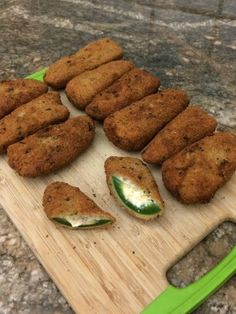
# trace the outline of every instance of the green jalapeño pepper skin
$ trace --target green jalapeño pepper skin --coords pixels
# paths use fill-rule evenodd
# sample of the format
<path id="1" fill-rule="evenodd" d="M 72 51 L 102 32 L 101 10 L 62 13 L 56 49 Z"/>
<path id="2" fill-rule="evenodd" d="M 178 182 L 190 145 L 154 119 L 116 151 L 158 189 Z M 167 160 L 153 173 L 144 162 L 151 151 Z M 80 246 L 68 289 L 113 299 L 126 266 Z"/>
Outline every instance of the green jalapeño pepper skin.
<path id="1" fill-rule="evenodd" d="M 56 217 L 52 218 L 52 220 L 60 224 L 67 226 L 72 227 L 71 223 L 69 222 L 64 218 L 60 217 Z"/>
<path id="2" fill-rule="evenodd" d="M 105 225 L 111 224 L 112 222 L 112 220 L 104 219 L 96 220 L 96 222 L 92 223 L 86 223 L 76 226 L 73 225 L 68 219 L 61 217 L 54 217 L 52 220 L 58 223 L 69 227 L 73 229 L 81 229 L 92 228 L 99 227 Z"/>
<path id="3" fill-rule="evenodd" d="M 140 219 L 149 220 L 153 219 L 162 214 L 164 209 L 164 203 L 160 195 L 156 182 L 147 166 L 139 159 L 130 157 L 109 157 L 105 163 L 105 168 L 108 186 L 112 194 L 122 207 L 123 207 L 132 215 Z"/>

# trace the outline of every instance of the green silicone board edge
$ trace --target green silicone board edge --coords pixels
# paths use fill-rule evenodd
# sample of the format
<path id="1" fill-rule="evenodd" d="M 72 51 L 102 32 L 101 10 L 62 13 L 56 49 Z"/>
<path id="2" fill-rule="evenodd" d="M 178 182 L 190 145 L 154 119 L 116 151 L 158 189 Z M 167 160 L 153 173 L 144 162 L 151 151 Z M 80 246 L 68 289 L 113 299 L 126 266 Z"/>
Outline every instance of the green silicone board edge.
<path id="1" fill-rule="evenodd" d="M 26 77 L 28 79 L 32 79 L 36 80 L 43 81 L 43 79 L 44 75 L 48 68 L 44 68 Z"/>
<path id="2" fill-rule="evenodd" d="M 227 256 L 212 270 L 196 282 L 191 284 L 185 288 L 177 288 L 169 285 L 165 291 L 150 304 L 147 308 L 142 311 L 142 314 L 183 314 L 190 313 L 200 305 L 204 301 L 227 281 L 232 275 L 236 273 L 236 245 Z"/>

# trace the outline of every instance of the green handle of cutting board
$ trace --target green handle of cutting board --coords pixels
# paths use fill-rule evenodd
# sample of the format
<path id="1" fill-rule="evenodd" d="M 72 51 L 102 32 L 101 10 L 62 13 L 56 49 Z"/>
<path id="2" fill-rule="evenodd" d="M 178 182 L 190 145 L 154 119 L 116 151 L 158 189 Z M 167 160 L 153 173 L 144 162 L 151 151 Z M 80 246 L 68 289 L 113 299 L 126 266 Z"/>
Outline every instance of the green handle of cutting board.
<path id="1" fill-rule="evenodd" d="M 190 285 L 185 288 L 177 288 L 170 285 L 165 291 L 150 304 L 147 308 L 142 311 L 142 314 L 181 314 L 190 313 L 195 309 L 210 295 L 214 292 L 229 279 L 232 275 L 236 273 L 236 245 L 227 256 L 212 270 L 196 282 Z"/>
<path id="2" fill-rule="evenodd" d="M 32 79 L 42 81 L 43 81 L 43 79 L 44 75 L 48 68 L 45 68 L 41 69 L 41 70 L 30 75 L 25 78 Z"/>

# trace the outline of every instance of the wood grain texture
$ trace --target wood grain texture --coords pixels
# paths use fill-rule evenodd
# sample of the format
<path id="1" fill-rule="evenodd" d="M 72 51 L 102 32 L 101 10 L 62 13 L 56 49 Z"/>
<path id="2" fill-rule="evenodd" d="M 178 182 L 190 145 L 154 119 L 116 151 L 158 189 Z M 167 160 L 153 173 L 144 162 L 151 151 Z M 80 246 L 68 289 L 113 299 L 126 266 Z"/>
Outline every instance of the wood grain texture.
<path id="1" fill-rule="evenodd" d="M 226 220 L 236 221 L 236 175 L 222 188 L 218 192 L 210 204 L 190 206 L 184 206 L 174 199 L 163 186 L 159 168 L 150 167 L 157 182 L 166 205 L 166 211 L 164 216 L 150 222 L 142 222 L 132 217 L 125 211 L 119 208 L 110 195 L 107 187 L 103 165 L 106 158 L 111 155 L 140 157 L 139 154 L 128 154 L 113 146 L 105 137 L 101 125 L 97 124 L 95 140 L 90 148 L 69 166 L 54 174 L 34 179 L 21 178 L 8 165 L 4 156 L 0 157 L 0 183 L 1 195 L 0 202 L 27 242 L 73 308 L 76 313 L 122 313 L 129 314 L 138 313 L 158 295 L 165 289 L 168 284 L 165 275 L 167 269 L 219 224 Z M 43 211 L 41 203 L 44 190 L 47 184 L 57 180 L 77 186 L 97 203 L 100 207 L 109 212 L 117 218 L 117 223 L 109 229 L 93 230 L 68 230 L 56 225 L 49 221 Z M 69 108 L 73 116 L 81 113 L 70 105 L 63 93 L 62 100 Z"/>

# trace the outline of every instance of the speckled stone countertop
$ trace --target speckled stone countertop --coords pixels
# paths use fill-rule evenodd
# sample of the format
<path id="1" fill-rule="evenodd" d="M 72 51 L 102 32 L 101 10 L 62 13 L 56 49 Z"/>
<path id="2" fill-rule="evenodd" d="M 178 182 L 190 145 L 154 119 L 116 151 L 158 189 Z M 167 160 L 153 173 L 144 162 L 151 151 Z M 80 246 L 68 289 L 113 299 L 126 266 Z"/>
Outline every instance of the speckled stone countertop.
<path id="1" fill-rule="evenodd" d="M 72 53 L 89 41 L 104 36 L 110 36 L 119 42 L 124 48 L 126 58 L 130 58 L 138 65 L 159 76 L 163 87 L 175 86 L 187 90 L 193 103 L 201 105 L 216 117 L 220 128 L 236 131 L 236 0 L 138 0 L 134 1 L 116 0 L 59 0 L 0 0 L 0 79 L 22 77 L 46 66 L 61 56 Z M 5 213 L 0 207 L 0 313 L 55 313 L 74 313 L 32 253 Z M 236 242 L 236 226 L 232 223 L 225 223 L 168 272 L 169 281 L 178 286 L 183 286 L 200 277 L 221 259 Z M 236 313 L 236 278 L 234 277 L 195 312 L 199 313 Z"/>

